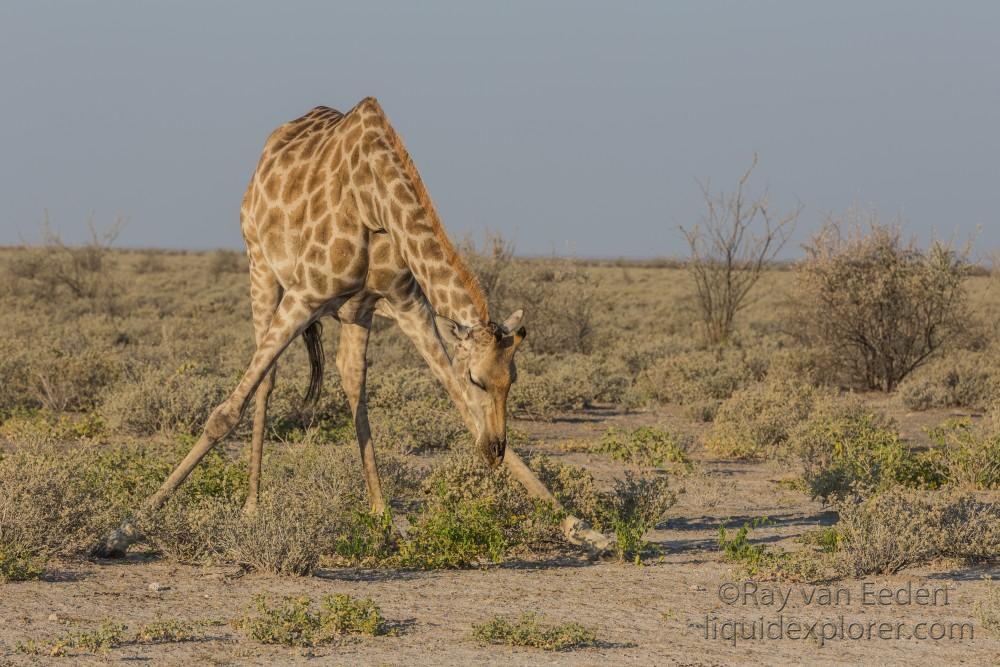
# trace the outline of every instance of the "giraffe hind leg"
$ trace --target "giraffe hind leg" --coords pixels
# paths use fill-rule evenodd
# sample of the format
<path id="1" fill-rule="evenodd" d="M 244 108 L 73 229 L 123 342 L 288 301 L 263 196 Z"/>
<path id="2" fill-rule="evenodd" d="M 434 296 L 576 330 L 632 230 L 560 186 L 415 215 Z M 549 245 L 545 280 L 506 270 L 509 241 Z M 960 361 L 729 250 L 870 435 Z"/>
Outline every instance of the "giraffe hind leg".
<path id="1" fill-rule="evenodd" d="M 276 361 L 255 392 L 255 406 L 250 451 L 248 492 L 243 509 L 244 513 L 250 514 L 255 511 L 259 497 L 259 493 L 263 444 L 266 428 L 266 415 L 269 398 L 274 386 L 277 369 Z M 282 295 L 282 289 L 275 276 L 268 267 L 252 262 L 251 267 L 250 293 L 256 346 L 261 346 L 268 331 Z"/>
<path id="2" fill-rule="evenodd" d="M 343 323 L 337 352 L 336 363 L 352 412 L 371 508 L 374 514 L 381 515 L 385 513 L 385 501 L 378 472 L 374 444 L 372 440 L 367 410 L 366 389 L 366 353 L 370 332 L 370 319 L 363 324 L 357 323 Z"/>

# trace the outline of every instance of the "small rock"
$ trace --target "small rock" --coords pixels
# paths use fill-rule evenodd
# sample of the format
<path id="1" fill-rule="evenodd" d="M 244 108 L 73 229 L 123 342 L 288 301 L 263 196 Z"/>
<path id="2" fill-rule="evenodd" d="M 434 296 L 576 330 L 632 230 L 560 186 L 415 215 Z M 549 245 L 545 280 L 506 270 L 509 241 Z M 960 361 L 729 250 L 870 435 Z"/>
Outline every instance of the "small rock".
<path id="1" fill-rule="evenodd" d="M 48 620 L 56 622 L 60 620 L 60 619 L 58 615 L 59 614 L 53 613 L 48 616 Z"/>
<path id="2" fill-rule="evenodd" d="M 147 585 L 150 591 L 158 592 L 163 591 L 168 589 L 168 587 L 158 582 L 153 582 Z"/>
<path id="3" fill-rule="evenodd" d="M 689 590 L 692 591 L 704 591 L 707 589 L 703 586 L 698 584 L 694 584 L 690 586 L 689 585 Z"/>

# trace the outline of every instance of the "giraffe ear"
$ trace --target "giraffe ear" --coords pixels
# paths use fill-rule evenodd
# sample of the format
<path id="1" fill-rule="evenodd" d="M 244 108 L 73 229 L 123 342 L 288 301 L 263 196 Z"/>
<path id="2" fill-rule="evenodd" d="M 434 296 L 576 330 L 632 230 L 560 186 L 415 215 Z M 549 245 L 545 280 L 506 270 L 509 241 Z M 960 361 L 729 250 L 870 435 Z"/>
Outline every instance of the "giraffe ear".
<path id="1" fill-rule="evenodd" d="M 470 327 L 463 325 L 445 316 L 439 315 L 435 315 L 435 323 L 438 331 L 443 340 L 447 343 L 456 346 L 460 344 L 468 339 L 471 331 Z"/>
<path id="2" fill-rule="evenodd" d="M 523 309 L 518 309 L 511 314 L 502 324 L 501 327 L 503 328 L 504 332 L 508 334 L 515 331 L 520 327 L 523 317 Z"/>

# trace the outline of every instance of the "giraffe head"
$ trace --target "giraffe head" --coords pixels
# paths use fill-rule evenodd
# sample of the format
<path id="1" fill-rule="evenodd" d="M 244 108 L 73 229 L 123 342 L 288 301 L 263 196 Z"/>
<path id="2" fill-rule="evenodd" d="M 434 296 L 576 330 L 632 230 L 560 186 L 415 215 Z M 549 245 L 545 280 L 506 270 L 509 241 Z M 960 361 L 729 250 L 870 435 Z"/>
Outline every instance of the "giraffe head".
<path id="1" fill-rule="evenodd" d="M 451 365 L 475 429 L 476 444 L 487 464 L 495 468 L 503 461 L 506 444 L 506 421 L 508 392 L 516 377 L 514 354 L 526 336 L 526 330 L 521 326 L 522 310 L 517 310 L 501 324 L 490 322 L 468 326 L 439 315 L 436 324 L 442 338 L 453 350 Z"/>

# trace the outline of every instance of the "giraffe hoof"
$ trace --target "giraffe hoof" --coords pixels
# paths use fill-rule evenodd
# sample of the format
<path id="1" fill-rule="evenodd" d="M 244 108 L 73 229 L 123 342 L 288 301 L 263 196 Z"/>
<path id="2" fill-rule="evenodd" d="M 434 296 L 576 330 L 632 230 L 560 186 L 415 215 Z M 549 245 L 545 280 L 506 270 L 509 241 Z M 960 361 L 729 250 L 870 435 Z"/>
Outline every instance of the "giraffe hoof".
<path id="1" fill-rule="evenodd" d="M 587 522 L 573 517 L 568 517 L 563 523 L 563 534 L 570 543 L 584 548 L 592 558 L 599 558 L 611 552 L 612 546 L 611 540 L 606 536 L 592 529 Z"/>
<path id="2" fill-rule="evenodd" d="M 134 526 L 129 522 L 124 522 L 119 528 L 111 532 L 94 551 L 94 556 L 105 558 L 124 558 L 130 545 L 137 541 L 138 537 L 138 532 Z"/>

